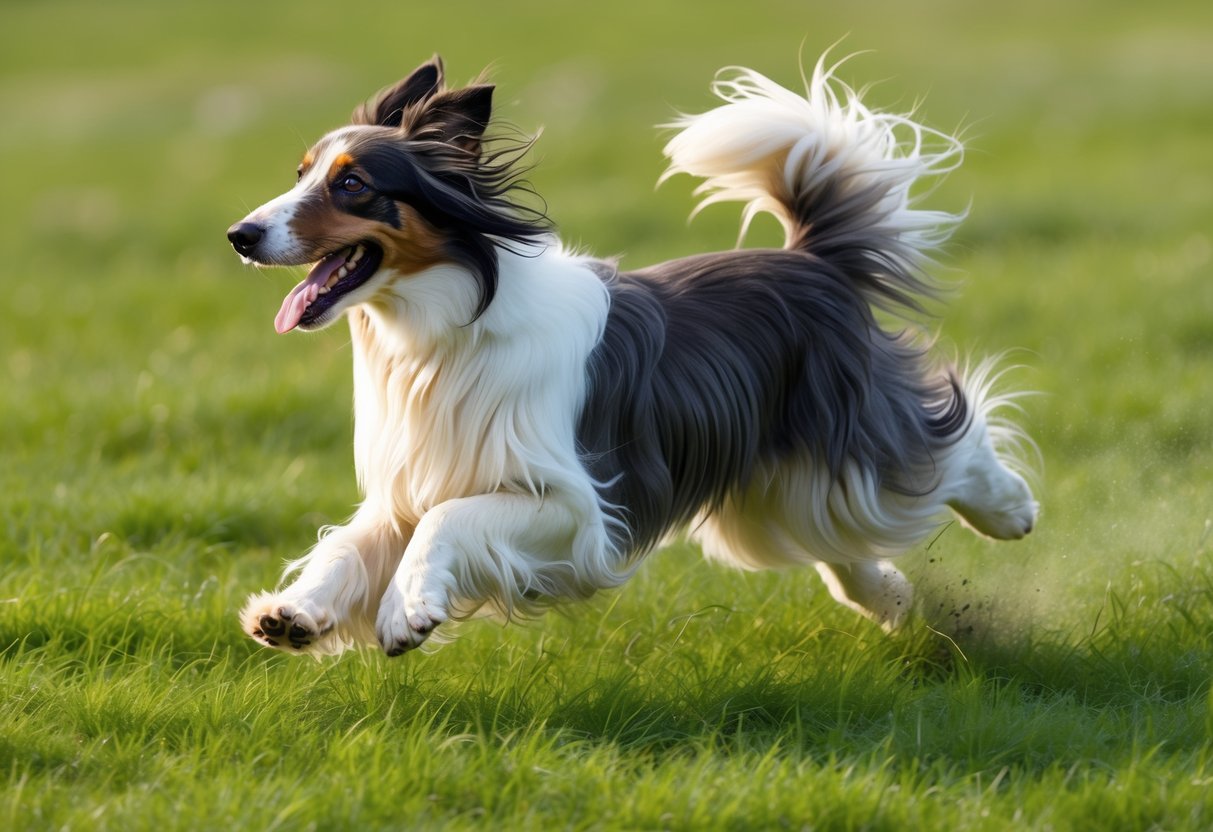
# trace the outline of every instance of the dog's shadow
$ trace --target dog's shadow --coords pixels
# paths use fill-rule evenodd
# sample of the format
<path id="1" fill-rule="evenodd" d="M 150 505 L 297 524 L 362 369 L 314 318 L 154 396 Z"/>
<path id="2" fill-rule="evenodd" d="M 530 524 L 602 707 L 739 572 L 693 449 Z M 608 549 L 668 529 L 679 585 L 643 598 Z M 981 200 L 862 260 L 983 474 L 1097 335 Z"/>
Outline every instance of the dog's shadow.
<path id="1" fill-rule="evenodd" d="M 521 658 L 508 640 L 481 663 L 451 675 L 426 673 L 425 662 L 452 660 L 462 645 L 450 645 L 435 655 L 407 655 L 407 667 L 368 653 L 353 663 L 365 699 L 350 711 L 362 720 L 368 707 L 383 714 L 424 714 L 427 730 L 438 730 L 452 738 L 498 744 L 536 735 L 553 744 L 608 748 L 655 761 L 709 752 L 723 755 L 778 753 L 821 762 L 832 758 L 923 754 L 924 716 L 935 713 L 957 690 L 992 685 L 990 696 L 1013 682 L 1003 678 L 982 681 L 984 657 L 997 655 L 992 649 L 924 625 L 911 634 L 888 637 L 862 621 L 851 632 L 821 628 L 814 637 L 839 645 L 836 661 L 818 663 L 821 650 L 785 652 L 766 660 L 722 670 L 728 662 L 705 661 L 698 651 L 658 647 L 639 659 L 614 656 L 579 673 L 570 670 L 568 656 L 533 654 Z M 1007 645 L 1003 659 L 1018 653 L 1017 645 Z M 927 725 L 931 735 L 947 731 Z M 375 682 L 363 674 L 384 674 Z"/>
<path id="2" fill-rule="evenodd" d="M 1024 620 L 1024 606 L 983 596 L 969 581 L 951 578 L 939 584 L 923 579 L 915 617 L 903 631 L 887 637 L 875 625 L 837 615 L 795 631 L 770 622 L 760 639 L 748 640 L 743 627 L 759 623 L 726 606 L 704 609 L 692 620 L 627 619 L 622 610 L 548 618 L 531 628 L 469 627 L 467 644 L 451 644 L 436 653 L 389 660 L 370 651 L 328 665 L 323 683 L 347 705 L 334 710 L 332 696 L 320 699 L 339 723 L 409 716 L 399 730 L 422 730 L 459 741 L 497 747 L 524 739 L 569 749 L 605 749 L 654 766 L 690 755 L 774 755 L 795 765 L 832 765 L 843 759 L 861 766 L 910 763 L 996 771 L 1007 765 L 1038 772 L 1074 753 L 1100 759 L 1141 741 L 1183 751 L 1205 741 L 1204 706 L 1208 688 L 1207 667 L 1200 661 L 1178 661 L 1173 643 L 1197 643 L 1201 607 L 1213 587 L 1198 587 L 1168 602 L 1168 619 L 1156 627 L 1159 610 L 1141 612 L 1111 596 L 1073 629 L 1062 632 Z M 1168 721 L 1112 736 L 1098 725 L 1134 723 L 1134 708 L 1162 697 L 1175 704 Z M 597 632 L 609 620 L 617 630 Z"/>
<path id="3" fill-rule="evenodd" d="M 557 684 L 539 667 L 516 678 L 515 686 L 473 686 L 443 702 L 442 724 L 455 734 L 495 745 L 528 736 L 558 745 L 609 751 L 654 767 L 666 760 L 774 756 L 794 766 L 832 766 L 843 760 L 861 766 L 927 766 L 996 772 L 1007 765 L 1040 774 L 1069 755 L 1107 752 L 1081 713 L 1118 713 L 1162 680 L 1144 666 L 1119 675 L 1108 674 L 1109 661 L 1130 668 L 1127 653 L 1117 659 L 1092 640 L 1076 645 L 1019 632 L 1001 637 L 966 627 L 950 636 L 935 628 L 877 643 L 876 636 L 833 666 L 794 669 L 781 662 L 718 675 L 692 671 L 693 659 L 672 663 L 667 673 L 637 672 L 627 668 L 601 668 L 578 679 Z M 1207 680 L 1198 673 L 1188 673 L 1165 683 L 1175 697 L 1197 696 Z M 1149 739 L 1183 747 L 1200 742 L 1201 732 L 1151 733 Z M 1124 736 L 1126 745 L 1144 739 Z"/>

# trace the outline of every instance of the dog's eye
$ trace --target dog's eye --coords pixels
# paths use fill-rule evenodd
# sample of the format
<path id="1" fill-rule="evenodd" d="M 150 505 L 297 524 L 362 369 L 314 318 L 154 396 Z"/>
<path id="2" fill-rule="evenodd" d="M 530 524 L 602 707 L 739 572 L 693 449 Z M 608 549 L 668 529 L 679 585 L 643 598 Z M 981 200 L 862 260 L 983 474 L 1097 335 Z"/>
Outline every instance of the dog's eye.
<path id="1" fill-rule="evenodd" d="M 362 180 L 355 176 L 350 175 L 344 178 L 338 185 L 344 192 L 354 194 L 365 190 L 366 186 Z"/>
<path id="2" fill-rule="evenodd" d="M 297 172 L 297 181 L 301 179 L 303 175 L 304 169 L 302 163 L 297 169 L 296 174 Z"/>

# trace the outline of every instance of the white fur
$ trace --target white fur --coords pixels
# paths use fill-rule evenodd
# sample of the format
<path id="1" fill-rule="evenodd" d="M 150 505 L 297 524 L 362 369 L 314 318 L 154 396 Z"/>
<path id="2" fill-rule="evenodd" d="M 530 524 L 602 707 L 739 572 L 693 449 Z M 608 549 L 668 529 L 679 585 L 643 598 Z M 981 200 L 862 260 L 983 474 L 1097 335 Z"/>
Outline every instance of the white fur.
<path id="1" fill-rule="evenodd" d="M 908 116 L 873 111 L 863 104 L 858 94 L 835 78 L 824 57 L 818 63 L 803 95 L 787 89 L 755 71 L 739 67 L 723 70 L 712 90 L 726 104 L 700 114 L 683 116 L 667 126 L 680 129 L 663 150 L 671 162 L 662 180 L 683 172 L 705 180 L 695 192 L 704 195 L 695 212 L 720 201 L 744 202 L 742 237 L 757 213 L 768 212 L 778 219 L 790 237 L 799 223 L 786 209 L 792 195 L 830 186 L 848 193 L 872 191 L 880 195 L 864 214 L 865 229 L 885 237 L 887 254 L 913 270 L 924 264 L 927 252 L 945 240 L 962 215 L 914 208 L 911 190 L 918 181 L 954 170 L 963 160 L 963 144 L 953 137 L 921 125 Z"/>
<path id="2" fill-rule="evenodd" d="M 291 566 L 298 579 L 277 595 L 256 596 L 242 615 L 251 632 L 262 616 L 295 617 L 301 605 L 313 619 L 336 622 L 335 629 L 305 646 L 313 652 L 331 652 L 365 637 L 373 621 L 384 648 L 393 651 L 418 645 L 434 626 L 452 615 L 467 616 L 486 602 L 503 615 L 532 609 L 536 597 L 583 597 L 627 579 L 623 556 L 612 547 L 598 492 L 576 454 L 575 422 L 586 391 L 585 365 L 605 323 L 609 297 L 603 283 L 583 259 L 563 252 L 554 243 L 545 249 L 501 253 L 498 294 L 487 312 L 471 325 L 477 290 L 470 274 L 444 265 L 415 275 L 387 280 L 392 294 L 378 296 L 351 314 L 355 377 L 355 463 L 365 500 L 350 524 L 329 531 L 309 554 Z"/>

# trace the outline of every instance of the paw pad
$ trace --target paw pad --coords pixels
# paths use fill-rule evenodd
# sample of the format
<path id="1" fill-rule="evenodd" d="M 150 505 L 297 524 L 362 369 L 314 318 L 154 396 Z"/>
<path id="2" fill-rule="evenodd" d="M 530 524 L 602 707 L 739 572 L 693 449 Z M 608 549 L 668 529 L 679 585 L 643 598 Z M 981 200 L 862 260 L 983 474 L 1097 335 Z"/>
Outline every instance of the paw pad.
<path id="1" fill-rule="evenodd" d="M 322 627 L 317 624 L 313 617 L 289 604 L 272 605 L 264 611 L 247 610 L 245 616 L 247 632 L 258 641 L 271 647 L 283 649 L 290 648 L 297 651 L 303 651 L 332 629 L 332 624 Z"/>

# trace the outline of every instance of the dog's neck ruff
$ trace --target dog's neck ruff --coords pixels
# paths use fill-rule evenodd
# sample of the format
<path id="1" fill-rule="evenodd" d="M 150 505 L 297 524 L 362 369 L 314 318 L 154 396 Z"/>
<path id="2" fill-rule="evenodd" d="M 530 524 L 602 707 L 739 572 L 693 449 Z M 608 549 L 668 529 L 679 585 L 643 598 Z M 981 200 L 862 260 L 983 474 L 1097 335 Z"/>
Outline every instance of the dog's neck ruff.
<path id="1" fill-rule="evenodd" d="M 598 495 L 576 456 L 575 419 L 585 397 L 585 362 L 600 337 L 607 316 L 608 294 L 589 262 L 562 251 L 554 244 L 500 252 L 500 280 L 497 297 L 485 314 L 473 320 L 478 291 L 473 276 L 457 266 L 441 266 L 392 281 L 392 293 L 349 312 L 354 352 L 356 468 L 366 501 L 399 524 L 415 525 L 428 510 L 448 500 L 501 491 L 540 494 L 551 488 L 578 495 L 588 514 L 598 514 Z"/>

